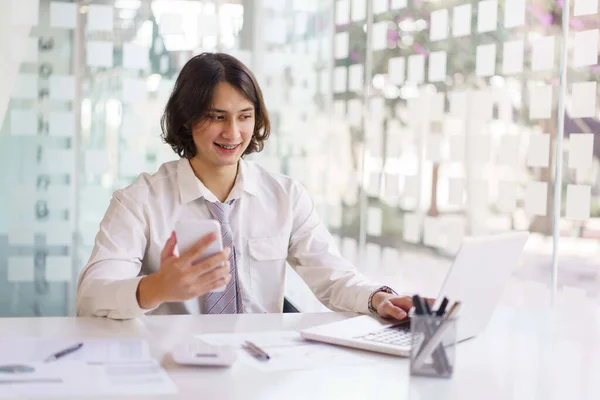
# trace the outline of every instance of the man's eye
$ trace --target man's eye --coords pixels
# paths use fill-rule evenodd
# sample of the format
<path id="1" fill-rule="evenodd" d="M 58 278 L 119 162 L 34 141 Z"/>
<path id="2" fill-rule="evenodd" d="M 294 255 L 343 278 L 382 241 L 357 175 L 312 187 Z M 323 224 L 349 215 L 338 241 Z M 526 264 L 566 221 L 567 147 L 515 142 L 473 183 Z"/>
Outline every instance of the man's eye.
<path id="1" fill-rule="evenodd" d="M 222 120 L 225 118 L 221 115 L 212 115 L 209 117 L 213 120 Z"/>
<path id="2" fill-rule="evenodd" d="M 242 119 L 244 119 L 244 120 L 252 118 L 252 115 L 244 115 L 243 114 Z"/>

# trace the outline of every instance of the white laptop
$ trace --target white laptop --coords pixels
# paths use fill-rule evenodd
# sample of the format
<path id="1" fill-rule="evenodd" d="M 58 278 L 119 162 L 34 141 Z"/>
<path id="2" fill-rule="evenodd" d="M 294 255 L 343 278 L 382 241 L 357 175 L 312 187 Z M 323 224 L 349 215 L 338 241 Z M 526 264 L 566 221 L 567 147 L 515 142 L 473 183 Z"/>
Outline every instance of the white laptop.
<path id="1" fill-rule="evenodd" d="M 485 329 L 501 297 L 511 275 L 517 266 L 522 251 L 529 236 L 529 232 L 512 232 L 495 235 L 465 238 L 451 268 L 448 272 L 437 299 L 438 304 L 445 296 L 451 301 L 462 301 L 457 328 L 457 341 L 461 341 L 474 337 Z M 410 353 L 411 341 L 409 326 L 407 322 L 400 323 L 387 321 L 373 316 L 366 315 L 318 326 L 300 331 L 302 337 L 307 339 L 407 357 Z"/>

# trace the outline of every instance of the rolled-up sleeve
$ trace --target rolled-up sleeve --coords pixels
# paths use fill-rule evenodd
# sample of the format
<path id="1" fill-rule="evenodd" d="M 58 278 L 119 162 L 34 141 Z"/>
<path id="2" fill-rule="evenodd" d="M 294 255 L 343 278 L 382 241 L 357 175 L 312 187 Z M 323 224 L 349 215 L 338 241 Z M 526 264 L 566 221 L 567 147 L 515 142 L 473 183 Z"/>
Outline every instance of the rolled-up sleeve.
<path id="1" fill-rule="evenodd" d="M 107 317 L 115 319 L 130 319 L 143 315 L 147 310 L 140 308 L 136 296 L 137 288 L 142 277 L 138 275 L 141 269 L 147 240 L 147 224 L 143 216 L 142 207 L 120 190 L 113 195 L 107 211 L 101 223 L 90 259 L 80 274 L 78 282 L 77 301 L 77 316 L 94 316 Z"/>
<path id="2" fill-rule="evenodd" d="M 307 284 L 319 300 L 327 307 L 335 311 L 349 311 L 361 313 L 369 313 L 368 306 L 368 300 L 371 293 L 382 285 L 371 281 L 357 271 L 355 267 L 341 256 L 331 235 L 317 214 L 312 200 L 304 188 L 298 184 L 294 184 L 295 200 L 292 207 L 293 225 L 288 254 L 288 262 Z"/>

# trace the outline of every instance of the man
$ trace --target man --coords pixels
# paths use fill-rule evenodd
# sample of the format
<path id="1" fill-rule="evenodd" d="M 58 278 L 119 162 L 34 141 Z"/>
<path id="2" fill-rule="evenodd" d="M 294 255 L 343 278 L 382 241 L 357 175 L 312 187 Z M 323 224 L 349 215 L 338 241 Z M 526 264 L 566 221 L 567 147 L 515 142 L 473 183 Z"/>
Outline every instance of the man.
<path id="1" fill-rule="evenodd" d="M 261 91 L 252 73 L 238 60 L 228 55 L 205 53 L 192 58 L 181 71 L 162 117 L 163 138 L 182 159 L 163 164 L 154 175 L 143 174 L 129 187 L 115 192 L 99 230 L 89 262 L 81 273 L 78 286 L 77 311 L 80 316 L 104 316 L 117 319 L 135 318 L 149 311 L 165 314 L 198 313 L 242 313 L 281 312 L 282 307 L 286 260 L 294 268 L 324 305 L 337 311 L 375 312 L 384 317 L 403 319 L 412 305 L 410 298 L 397 296 L 389 287 L 376 285 L 360 275 L 351 264 L 341 257 L 329 233 L 317 215 L 313 203 L 303 187 L 286 176 L 270 173 L 259 166 L 242 159 L 244 155 L 260 151 L 269 137 L 270 125 Z M 209 235 L 203 238 L 188 252 L 176 256 L 177 238 L 172 229 L 179 220 L 200 220 L 212 218 L 221 221 L 225 250 L 199 263 L 194 263 L 215 238 Z M 210 291 L 225 285 L 223 293 Z"/>

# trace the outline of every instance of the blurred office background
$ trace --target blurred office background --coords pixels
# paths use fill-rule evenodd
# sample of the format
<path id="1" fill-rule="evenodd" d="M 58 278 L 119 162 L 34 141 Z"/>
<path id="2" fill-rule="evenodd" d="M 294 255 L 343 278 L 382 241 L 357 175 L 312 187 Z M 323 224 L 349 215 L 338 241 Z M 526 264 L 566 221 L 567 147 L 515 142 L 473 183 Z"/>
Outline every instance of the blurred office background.
<path id="1" fill-rule="evenodd" d="M 254 71 L 262 87 L 274 126 L 264 151 L 251 158 L 271 170 L 289 175 L 306 185 L 321 216 L 335 237 L 341 252 L 366 275 L 406 292 L 420 291 L 434 296 L 463 237 L 516 229 L 532 232 L 521 263 L 504 295 L 503 305 L 521 307 L 571 306 L 600 301 L 600 116 L 598 55 L 600 20 L 597 0 L 203 0 L 93 0 L 87 1 L 1 0 L 0 5 L 0 163 L 0 316 L 53 316 L 73 314 L 77 276 L 89 257 L 98 226 L 113 191 L 129 184 L 142 172 L 154 172 L 160 164 L 177 157 L 160 139 L 159 119 L 177 74 L 189 57 L 204 51 L 223 51 L 238 57 Z M 324 310 L 294 273 L 288 273 L 287 295 L 303 312 Z"/>

